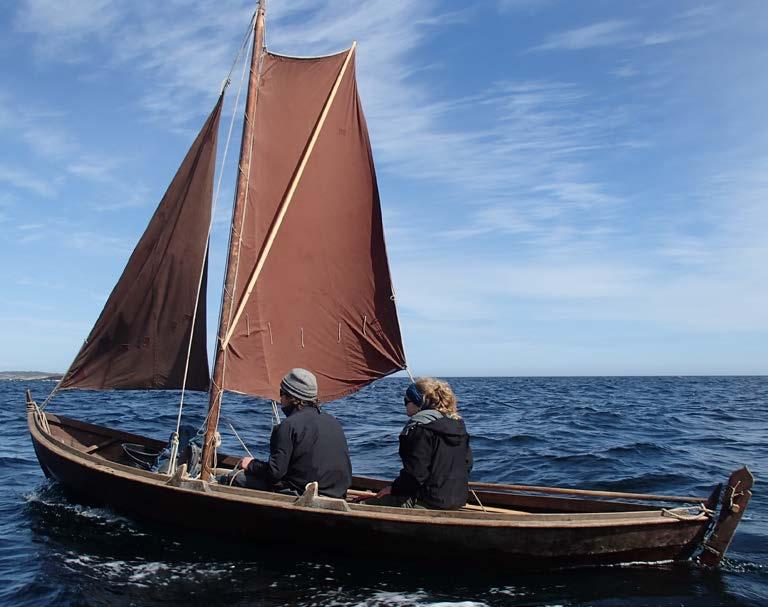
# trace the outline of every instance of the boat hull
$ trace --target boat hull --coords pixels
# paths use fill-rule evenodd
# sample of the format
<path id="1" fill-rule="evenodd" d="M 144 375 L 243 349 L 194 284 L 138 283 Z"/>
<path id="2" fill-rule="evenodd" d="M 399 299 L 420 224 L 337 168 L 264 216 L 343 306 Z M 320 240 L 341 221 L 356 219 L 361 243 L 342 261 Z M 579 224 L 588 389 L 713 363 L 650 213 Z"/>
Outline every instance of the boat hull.
<path id="1" fill-rule="evenodd" d="M 99 449 L 99 441 L 86 448 L 76 440 L 67 441 L 66 420 L 47 415 L 56 432 L 47 432 L 39 416 L 30 411 L 28 418 L 33 445 L 43 471 L 79 499 L 108 506 L 119 512 L 176 527 L 216 534 L 228 533 L 247 541 L 293 543 L 304 547 L 370 556 L 372 548 L 380 555 L 394 554 L 400 559 L 418 559 L 437 554 L 504 566 L 531 569 L 592 565 L 613 563 L 686 560 L 699 547 L 711 520 L 706 516 L 669 517 L 658 511 L 581 514 L 543 514 L 495 515 L 478 512 L 403 511 L 398 509 L 353 505 L 341 511 L 296 505 L 296 497 L 205 484 L 193 480 L 169 481 L 169 477 L 131 468 L 86 451 Z M 104 437 L 114 434 L 112 441 L 141 438 L 103 427 Z"/>

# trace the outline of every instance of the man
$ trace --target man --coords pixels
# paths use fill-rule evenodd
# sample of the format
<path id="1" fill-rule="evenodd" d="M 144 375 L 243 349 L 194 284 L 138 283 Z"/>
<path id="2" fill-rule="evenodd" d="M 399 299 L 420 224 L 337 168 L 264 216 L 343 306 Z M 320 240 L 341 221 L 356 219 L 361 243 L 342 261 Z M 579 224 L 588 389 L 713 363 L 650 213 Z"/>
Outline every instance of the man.
<path id="1" fill-rule="evenodd" d="M 225 481 L 237 486 L 276 491 L 287 490 L 302 494 L 307 483 L 318 481 L 319 493 L 329 497 L 342 498 L 351 484 L 351 465 L 347 442 L 341 425 L 333 416 L 321 410 L 317 400 L 317 382 L 315 376 L 305 369 L 295 368 L 284 377 L 280 386 L 280 402 L 287 419 L 274 428 L 270 440 L 270 457 L 266 463 L 246 456 L 237 465 L 244 473 L 237 470 Z"/>

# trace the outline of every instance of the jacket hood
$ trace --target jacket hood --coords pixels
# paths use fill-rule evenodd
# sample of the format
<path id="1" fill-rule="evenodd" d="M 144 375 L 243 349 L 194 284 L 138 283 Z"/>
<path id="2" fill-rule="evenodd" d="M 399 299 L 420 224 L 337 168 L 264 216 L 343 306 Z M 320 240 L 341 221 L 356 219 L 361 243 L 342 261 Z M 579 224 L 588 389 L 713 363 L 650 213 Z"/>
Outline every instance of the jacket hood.
<path id="1" fill-rule="evenodd" d="M 420 411 L 411 417 L 403 430 L 402 434 L 404 435 L 417 426 L 421 426 L 424 429 L 439 435 L 450 445 L 458 445 L 466 434 L 466 430 L 463 420 L 459 419 L 452 419 L 435 410 L 428 409 Z"/>

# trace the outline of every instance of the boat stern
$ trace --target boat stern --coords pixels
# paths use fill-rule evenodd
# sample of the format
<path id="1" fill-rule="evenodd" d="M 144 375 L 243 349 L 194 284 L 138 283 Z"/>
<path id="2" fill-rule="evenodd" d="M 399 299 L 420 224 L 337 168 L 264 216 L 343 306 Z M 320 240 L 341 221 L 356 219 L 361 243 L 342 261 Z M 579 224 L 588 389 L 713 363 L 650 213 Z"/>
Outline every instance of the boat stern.
<path id="1" fill-rule="evenodd" d="M 724 556 L 732 540 L 739 523 L 746 509 L 752 494 L 751 490 L 754 484 L 754 477 L 749 469 L 745 466 L 732 473 L 724 490 L 720 504 L 719 515 L 712 531 L 703 543 L 701 552 L 696 559 L 701 564 L 708 567 L 714 567 L 718 565 Z"/>

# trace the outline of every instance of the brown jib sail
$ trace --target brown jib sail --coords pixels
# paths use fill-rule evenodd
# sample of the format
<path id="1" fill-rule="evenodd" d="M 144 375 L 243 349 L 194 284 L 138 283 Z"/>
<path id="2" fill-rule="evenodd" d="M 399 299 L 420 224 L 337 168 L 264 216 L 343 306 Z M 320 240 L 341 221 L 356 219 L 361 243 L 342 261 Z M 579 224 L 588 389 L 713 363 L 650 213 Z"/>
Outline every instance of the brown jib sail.
<path id="1" fill-rule="evenodd" d="M 60 388 L 176 389 L 182 387 L 193 316 L 195 323 L 186 388 L 192 390 L 208 390 L 209 378 L 206 339 L 206 313 L 207 243 L 210 218 L 218 130 L 222 101 L 221 96 L 180 166 L 83 347 L 61 383 Z M 197 311 L 194 315 L 201 269 L 203 276 Z"/>
<path id="2" fill-rule="evenodd" d="M 353 56 L 346 66 L 347 52 L 327 57 L 300 59 L 264 53 L 254 120 L 254 132 L 248 181 L 244 223 L 240 232 L 242 236 L 234 310 L 246 301 L 229 340 L 223 388 L 277 400 L 280 378 L 293 367 L 306 367 L 318 376 L 320 401 L 334 400 L 406 366 L 386 255 L 378 190 L 367 129 L 357 91 Z M 263 255 L 263 266 L 250 297 L 245 297 L 250 275 Z M 285 216 L 279 219 L 279 209 L 296 177 L 298 184 Z M 265 254 L 268 234 L 276 222 L 280 224 L 272 248 Z M 315 131 L 319 134 L 303 171 L 299 168 Z M 329 109 L 321 128 L 316 130 L 327 103 Z M 247 164 L 248 149 L 242 153 Z"/>

